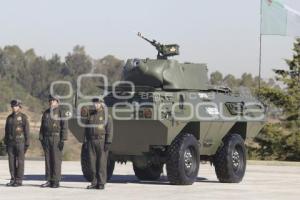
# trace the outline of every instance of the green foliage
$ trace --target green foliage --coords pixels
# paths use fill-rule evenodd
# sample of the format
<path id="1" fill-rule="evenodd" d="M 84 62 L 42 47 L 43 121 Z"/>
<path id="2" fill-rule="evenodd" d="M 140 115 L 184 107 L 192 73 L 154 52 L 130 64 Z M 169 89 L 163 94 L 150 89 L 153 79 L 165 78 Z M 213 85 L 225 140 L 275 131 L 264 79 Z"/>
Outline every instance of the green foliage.
<path id="1" fill-rule="evenodd" d="M 276 80 L 281 82 L 285 86 L 284 89 L 269 87 L 263 87 L 259 95 L 264 98 L 266 104 L 273 105 L 283 110 L 283 115 L 280 122 L 273 124 L 268 124 L 256 139 L 256 140 L 261 147 L 260 149 L 254 150 L 261 159 L 270 159 L 300 161 L 300 120 L 299 116 L 300 112 L 300 39 L 298 39 L 294 45 L 294 55 L 292 60 L 285 60 L 290 68 L 286 70 L 274 70 L 276 76 Z"/>
<path id="2" fill-rule="evenodd" d="M 233 92 L 240 92 L 244 90 L 246 88 L 250 91 L 252 95 L 257 95 L 258 91 L 257 92 L 259 76 L 253 77 L 251 74 L 247 73 L 243 73 L 241 77 L 237 79 L 234 75 L 230 74 L 226 75 L 223 79 L 223 75 L 218 71 L 215 72 L 211 73 L 210 78 L 210 82 L 212 85 L 223 86 L 231 88 Z M 269 78 L 268 82 L 261 80 L 261 85 L 263 86 L 270 87 L 274 87 L 279 89 L 281 88 L 277 85 L 276 85 L 274 80 Z"/>
<path id="3" fill-rule="evenodd" d="M 276 106 L 282 108 L 286 117 L 295 119 L 299 117 L 300 109 L 300 39 L 297 39 L 294 45 L 294 55 L 292 60 L 285 60 L 289 67 L 287 70 L 279 69 L 274 70 L 276 76 L 276 80 L 282 82 L 285 87 L 283 90 L 278 88 L 273 88 L 263 87 L 260 93 L 260 95 Z"/>
<path id="4" fill-rule="evenodd" d="M 8 79 L 2 79 L 4 80 L 0 80 L 0 92 L 1 90 L 0 97 L 0 112 L 7 111 L 8 111 L 9 106 L 9 102 L 14 98 L 21 99 L 24 105 L 28 107 L 30 111 L 40 111 L 41 108 L 40 101 L 32 96 L 21 85 L 14 81 L 6 80 Z"/>
<path id="5" fill-rule="evenodd" d="M 76 90 L 77 79 L 80 75 L 88 73 L 101 73 L 107 75 L 110 83 L 120 79 L 121 67 L 123 62 L 112 56 L 107 56 L 102 59 L 95 60 L 86 54 L 84 47 L 78 45 L 64 58 L 65 62 L 56 54 L 48 59 L 36 55 L 33 49 L 30 49 L 24 52 L 17 46 L 7 46 L 0 50 L 0 111 L 7 111 L 9 102 L 13 98 L 21 99 L 24 103 L 32 111 L 38 112 L 47 104 L 47 100 L 50 90 L 51 83 L 55 81 L 70 81 L 73 87 L 73 90 Z M 88 94 L 99 94 L 99 89 L 96 85 L 101 85 L 101 81 L 97 80 L 86 80 L 80 89 Z M 54 90 L 57 95 L 64 95 L 69 92 L 65 85 L 60 84 L 55 86 Z"/>
<path id="6" fill-rule="evenodd" d="M 256 158 L 264 160 L 279 160 L 300 161 L 300 132 L 296 129 L 292 129 L 288 128 L 290 122 L 284 122 L 286 123 L 267 124 L 260 133 L 254 140 L 261 146 L 258 148 L 250 148 L 250 151 L 255 152 Z M 300 126 L 299 119 L 298 121 L 298 127 Z"/>

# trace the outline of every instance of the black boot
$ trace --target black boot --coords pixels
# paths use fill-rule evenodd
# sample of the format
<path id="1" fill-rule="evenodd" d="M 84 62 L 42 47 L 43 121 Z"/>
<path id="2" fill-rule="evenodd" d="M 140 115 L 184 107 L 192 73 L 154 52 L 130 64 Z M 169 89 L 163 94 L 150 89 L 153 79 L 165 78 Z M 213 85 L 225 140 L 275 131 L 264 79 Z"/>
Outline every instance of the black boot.
<path id="1" fill-rule="evenodd" d="M 22 182 L 18 182 L 18 181 L 14 183 L 13 186 L 14 187 L 18 187 L 22 186 Z"/>
<path id="2" fill-rule="evenodd" d="M 99 184 L 98 186 L 97 184 L 97 189 L 104 190 L 105 189 L 105 185 L 103 184 Z"/>
<path id="3" fill-rule="evenodd" d="M 87 186 L 87 189 L 97 189 L 97 184 L 92 183 L 91 185 Z"/>
<path id="4" fill-rule="evenodd" d="M 50 185 L 52 185 L 50 181 L 48 181 L 40 186 L 43 188 L 50 187 L 52 186 Z"/>
<path id="5" fill-rule="evenodd" d="M 16 181 L 11 179 L 9 183 L 6 184 L 6 186 L 14 186 L 15 182 Z"/>
<path id="6" fill-rule="evenodd" d="M 59 188 L 60 186 L 59 182 L 56 182 L 56 181 L 52 183 L 51 188 Z"/>

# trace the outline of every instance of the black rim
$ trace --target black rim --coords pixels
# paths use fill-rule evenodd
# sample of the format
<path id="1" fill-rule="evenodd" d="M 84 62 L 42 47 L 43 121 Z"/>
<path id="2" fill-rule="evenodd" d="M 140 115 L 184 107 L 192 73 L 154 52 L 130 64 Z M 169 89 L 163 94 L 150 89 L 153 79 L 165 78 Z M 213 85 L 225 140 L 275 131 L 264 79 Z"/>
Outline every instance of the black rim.
<path id="1" fill-rule="evenodd" d="M 238 145 L 237 145 L 232 152 L 232 163 L 234 172 L 236 173 L 240 172 L 243 168 L 244 164 L 243 153 L 242 147 Z"/>
<path id="2" fill-rule="evenodd" d="M 183 155 L 184 161 L 184 169 L 187 176 L 192 176 L 195 171 L 197 164 L 196 158 L 196 154 L 195 149 L 191 146 L 189 147 L 185 150 L 185 151 Z"/>

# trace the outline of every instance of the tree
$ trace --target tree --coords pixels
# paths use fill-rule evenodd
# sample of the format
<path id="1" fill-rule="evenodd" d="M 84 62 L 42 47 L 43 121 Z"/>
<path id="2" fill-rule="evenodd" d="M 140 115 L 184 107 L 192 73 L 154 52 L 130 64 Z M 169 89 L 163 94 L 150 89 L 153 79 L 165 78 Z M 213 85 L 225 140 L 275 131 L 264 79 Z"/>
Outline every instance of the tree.
<path id="1" fill-rule="evenodd" d="M 294 54 L 292 60 L 285 60 L 289 67 L 290 68 L 285 70 L 283 69 L 275 69 L 274 71 L 276 75 L 276 80 L 282 82 L 284 85 L 284 89 L 267 87 L 263 87 L 259 95 L 261 95 L 278 107 L 283 109 L 285 114 L 286 118 L 295 119 L 299 119 L 300 105 L 300 39 L 297 39 L 294 45 Z"/>
<path id="2" fill-rule="evenodd" d="M 239 85 L 238 81 L 233 75 L 229 74 L 225 76 L 224 79 L 224 84 L 228 87 L 232 89 L 236 88 L 237 86 L 238 88 L 238 83 Z"/>
<path id="3" fill-rule="evenodd" d="M 91 72 L 92 68 L 92 60 L 85 52 L 85 50 L 83 46 L 80 46 L 78 45 L 73 48 L 73 52 L 68 54 L 65 58 L 66 67 L 69 69 L 63 69 L 64 72 L 68 72 L 69 73 L 64 75 L 68 75 L 72 77 L 76 80 L 79 75 Z"/>
<path id="4" fill-rule="evenodd" d="M 243 75 L 242 73 L 241 81 L 240 85 L 243 86 L 248 87 L 246 88 L 251 88 L 255 87 L 256 84 L 251 74 L 249 73 L 244 73 Z"/>
<path id="5" fill-rule="evenodd" d="M 221 85 L 223 81 L 223 77 L 222 73 L 221 73 L 218 71 L 211 73 L 210 77 L 210 81 L 212 85 Z"/>
<path id="6" fill-rule="evenodd" d="M 275 159 L 286 160 L 300 160 L 300 120 L 299 116 L 300 112 L 300 39 L 297 39 L 294 45 L 294 54 L 292 60 L 285 60 L 289 67 L 288 69 L 278 69 L 274 70 L 276 76 L 276 80 L 281 82 L 284 86 L 283 89 L 276 87 L 263 87 L 260 92 L 260 96 L 264 98 L 264 101 L 268 104 L 270 103 L 283 110 L 283 117 L 281 118 L 279 123 L 272 124 L 268 124 L 263 130 L 256 140 L 260 145 L 261 147 L 258 151 L 263 158 L 267 154 L 271 154 L 275 155 Z"/>

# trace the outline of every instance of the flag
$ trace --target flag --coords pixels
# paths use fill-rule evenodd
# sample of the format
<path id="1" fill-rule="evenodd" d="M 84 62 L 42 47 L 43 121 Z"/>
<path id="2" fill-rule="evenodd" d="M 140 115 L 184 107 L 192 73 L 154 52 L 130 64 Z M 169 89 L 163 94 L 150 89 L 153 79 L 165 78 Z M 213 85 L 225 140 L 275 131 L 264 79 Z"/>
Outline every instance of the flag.
<path id="1" fill-rule="evenodd" d="M 296 36 L 294 37 L 300 36 L 300 12 L 292 8 L 285 4 L 280 0 L 261 0 L 262 11 L 261 28 L 261 34 L 264 35 L 273 35 L 292 36 Z"/>

